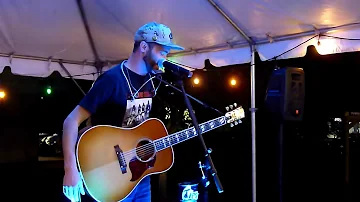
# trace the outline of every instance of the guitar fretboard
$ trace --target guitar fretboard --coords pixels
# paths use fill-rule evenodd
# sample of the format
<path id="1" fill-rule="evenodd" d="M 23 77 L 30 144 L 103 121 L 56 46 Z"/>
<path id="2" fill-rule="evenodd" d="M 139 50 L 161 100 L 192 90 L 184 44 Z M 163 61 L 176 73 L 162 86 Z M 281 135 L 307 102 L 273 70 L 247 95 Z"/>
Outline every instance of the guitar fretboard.
<path id="1" fill-rule="evenodd" d="M 160 151 L 169 147 L 177 144 L 197 136 L 197 133 L 195 127 L 191 127 L 191 128 L 186 129 L 167 136 L 156 140 L 154 142 L 156 150 L 156 151 Z M 211 120 L 210 120 L 204 123 L 198 125 L 202 134 L 219 127 L 227 124 L 226 120 L 227 120 L 225 116 L 224 116 Z"/>

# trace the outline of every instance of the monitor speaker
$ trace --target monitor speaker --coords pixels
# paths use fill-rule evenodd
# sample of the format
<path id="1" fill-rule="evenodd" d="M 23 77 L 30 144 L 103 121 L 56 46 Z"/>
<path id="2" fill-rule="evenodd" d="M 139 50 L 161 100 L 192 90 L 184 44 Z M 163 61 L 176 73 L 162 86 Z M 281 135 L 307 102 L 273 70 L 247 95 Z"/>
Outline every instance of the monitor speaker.
<path id="1" fill-rule="evenodd" d="M 275 69 L 272 74 L 269 81 L 266 94 L 265 105 L 268 110 L 278 118 L 285 121 L 301 121 L 303 117 L 304 109 L 305 88 L 305 84 L 304 71 L 302 68 L 292 67 L 286 67 L 279 69 Z"/>

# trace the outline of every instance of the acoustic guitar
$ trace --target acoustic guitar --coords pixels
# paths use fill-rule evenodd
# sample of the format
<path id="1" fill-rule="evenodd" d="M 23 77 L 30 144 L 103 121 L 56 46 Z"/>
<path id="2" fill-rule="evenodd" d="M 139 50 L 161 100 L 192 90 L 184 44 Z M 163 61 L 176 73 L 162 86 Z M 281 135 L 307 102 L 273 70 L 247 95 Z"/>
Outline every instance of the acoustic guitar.
<path id="1" fill-rule="evenodd" d="M 132 192 L 142 179 L 149 175 L 162 173 L 168 171 L 172 166 L 174 161 L 173 146 L 197 136 L 196 131 L 194 127 L 189 128 L 169 135 L 163 122 L 155 118 L 151 118 L 132 128 L 124 128 L 106 125 L 100 125 L 89 128 L 82 133 L 76 147 L 77 163 L 85 188 L 93 199 L 104 202 L 109 202 L 122 201 Z M 228 112 L 223 116 L 210 120 L 199 125 L 202 134 L 209 131 L 228 124 L 232 126 L 239 124 L 245 116 L 243 108 L 235 104 L 226 107 Z"/>

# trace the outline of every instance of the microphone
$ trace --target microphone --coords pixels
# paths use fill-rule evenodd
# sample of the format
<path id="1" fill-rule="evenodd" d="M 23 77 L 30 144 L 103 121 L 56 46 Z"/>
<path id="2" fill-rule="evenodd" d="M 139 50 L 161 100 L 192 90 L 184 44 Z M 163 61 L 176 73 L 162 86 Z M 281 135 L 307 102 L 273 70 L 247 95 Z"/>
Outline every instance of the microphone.
<path id="1" fill-rule="evenodd" d="M 173 73 L 179 76 L 184 76 L 189 78 L 192 77 L 193 73 L 191 71 L 184 68 L 168 61 L 167 60 L 162 58 L 163 59 L 158 60 L 157 64 L 159 68 L 159 70 L 163 73 L 164 73 L 166 68 L 166 70 L 170 70 Z"/>

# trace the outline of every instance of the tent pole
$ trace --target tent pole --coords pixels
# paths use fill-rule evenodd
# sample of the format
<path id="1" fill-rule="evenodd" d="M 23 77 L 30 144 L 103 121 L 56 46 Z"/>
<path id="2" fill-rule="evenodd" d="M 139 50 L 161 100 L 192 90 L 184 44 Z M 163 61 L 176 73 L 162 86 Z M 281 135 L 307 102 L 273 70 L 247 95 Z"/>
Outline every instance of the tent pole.
<path id="1" fill-rule="evenodd" d="M 251 73 L 251 109 L 250 107 L 251 115 L 251 126 L 252 146 L 252 202 L 256 202 L 256 147 L 255 114 L 256 110 L 255 105 L 255 42 L 236 24 L 218 5 L 212 0 L 208 0 L 221 15 L 248 41 L 251 51 L 252 56 L 250 69 Z"/>
<path id="2" fill-rule="evenodd" d="M 95 43 L 91 33 L 88 21 L 86 17 L 86 15 L 82 2 L 82 0 L 77 0 L 77 3 L 82 20 L 87 36 L 93 53 L 95 58 L 95 62 L 94 65 L 96 68 L 99 76 L 101 74 L 102 70 L 104 64 L 103 63 L 100 59 L 99 55 L 95 46 Z"/>
<path id="3" fill-rule="evenodd" d="M 247 34 L 232 20 L 213 0 L 208 0 L 215 9 L 230 23 L 250 44 L 253 44 L 253 42 Z"/>
<path id="4" fill-rule="evenodd" d="M 0 57 L 12 57 L 12 59 L 16 58 L 17 59 L 31 60 L 40 61 L 49 61 L 49 58 L 33 56 L 19 55 L 14 55 L 10 54 L 0 53 Z M 51 61 L 54 62 L 59 62 L 61 61 L 63 63 L 79 65 L 85 65 L 94 66 L 94 62 L 90 61 L 83 61 L 67 60 L 52 58 L 51 57 Z"/>
<path id="5" fill-rule="evenodd" d="M 255 114 L 256 110 L 255 105 L 255 45 L 251 45 L 251 56 L 252 54 L 250 70 L 251 76 L 251 109 L 250 107 L 251 115 L 251 124 L 252 144 L 252 202 L 256 202 L 256 135 Z"/>
<path id="6" fill-rule="evenodd" d="M 90 29 L 86 16 L 82 2 L 82 0 L 77 0 L 77 3 L 78 7 L 81 17 L 86 33 L 91 47 L 93 53 L 95 58 L 95 61 L 97 61 L 99 60 L 99 56 L 97 51 L 95 47 L 95 45 Z"/>
<path id="7" fill-rule="evenodd" d="M 79 89 L 82 93 L 84 95 L 86 95 L 82 88 L 80 86 L 72 76 L 67 69 L 63 64 L 61 60 L 60 59 L 59 64 L 62 68 L 68 75 Z"/>

